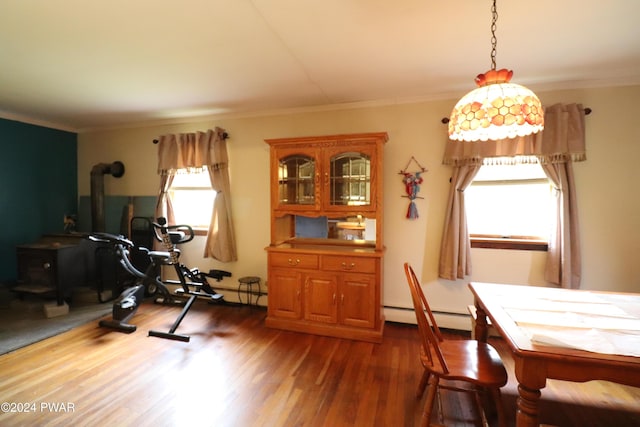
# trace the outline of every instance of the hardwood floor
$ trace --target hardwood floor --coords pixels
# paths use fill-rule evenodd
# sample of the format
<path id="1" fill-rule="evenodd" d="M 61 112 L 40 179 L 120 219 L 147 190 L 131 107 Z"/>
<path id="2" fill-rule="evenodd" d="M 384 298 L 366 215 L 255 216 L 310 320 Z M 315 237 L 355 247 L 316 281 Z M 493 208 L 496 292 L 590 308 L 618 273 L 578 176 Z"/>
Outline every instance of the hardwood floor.
<path id="1" fill-rule="evenodd" d="M 240 306 L 212 306 L 198 301 L 177 331 L 191 335 L 191 343 L 185 343 L 146 336 L 149 329 L 169 330 L 180 309 L 144 303 L 133 320 L 139 330 L 128 335 L 99 328 L 95 322 L 0 357 L 0 401 L 14 403 L 9 408 L 23 413 L 2 411 L 0 425 L 79 426 L 415 426 L 419 418 L 422 402 L 416 399 L 415 392 L 421 371 L 418 360 L 417 330 L 415 326 L 388 323 L 382 345 L 281 331 L 264 327 L 265 310 Z M 640 426 L 640 390 L 602 382 L 572 384 L 552 381 L 543 391 L 542 422 L 560 426 Z M 465 397 L 442 391 L 446 425 L 474 426 L 475 410 Z M 512 426 L 514 422 L 516 386 L 511 369 L 509 385 L 502 390 Z M 511 363 L 502 341 L 495 339 L 494 343 L 510 370 Z"/>

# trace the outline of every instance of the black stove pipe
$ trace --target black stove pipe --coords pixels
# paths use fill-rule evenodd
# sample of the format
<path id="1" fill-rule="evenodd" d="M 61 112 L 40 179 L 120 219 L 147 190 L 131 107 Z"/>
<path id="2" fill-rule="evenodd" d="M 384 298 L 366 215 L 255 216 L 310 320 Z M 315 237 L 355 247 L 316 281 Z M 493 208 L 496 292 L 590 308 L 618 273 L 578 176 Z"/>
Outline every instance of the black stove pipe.
<path id="1" fill-rule="evenodd" d="M 92 231 L 97 232 L 105 232 L 104 199 L 104 174 L 110 174 L 116 178 L 122 177 L 125 171 L 124 165 L 121 161 L 117 161 L 110 164 L 102 163 L 94 165 L 91 171 L 91 209 Z"/>

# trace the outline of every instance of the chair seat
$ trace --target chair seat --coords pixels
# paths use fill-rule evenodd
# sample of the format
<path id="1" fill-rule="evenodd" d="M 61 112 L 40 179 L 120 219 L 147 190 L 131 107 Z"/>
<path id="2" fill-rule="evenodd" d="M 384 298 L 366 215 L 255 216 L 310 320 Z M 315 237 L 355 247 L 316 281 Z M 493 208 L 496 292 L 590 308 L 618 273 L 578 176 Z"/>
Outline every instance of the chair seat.
<path id="1" fill-rule="evenodd" d="M 449 369 L 448 373 L 439 373 L 439 377 L 450 380 L 462 380 L 469 381 L 484 387 L 501 387 L 507 384 L 507 373 L 498 353 L 493 346 L 487 343 L 474 340 L 444 340 L 439 344 Z M 429 362 L 423 358 L 423 365 L 429 366 Z"/>

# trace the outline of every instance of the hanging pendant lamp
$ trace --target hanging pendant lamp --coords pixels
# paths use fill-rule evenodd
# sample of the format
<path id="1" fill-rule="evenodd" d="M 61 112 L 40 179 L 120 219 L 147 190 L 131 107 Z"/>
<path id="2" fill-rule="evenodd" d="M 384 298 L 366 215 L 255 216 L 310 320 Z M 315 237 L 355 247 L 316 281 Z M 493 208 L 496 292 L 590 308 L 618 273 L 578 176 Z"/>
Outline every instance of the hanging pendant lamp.
<path id="1" fill-rule="evenodd" d="M 478 87 L 461 98 L 455 106 L 452 111 L 448 125 L 449 139 L 463 141 L 479 141 L 496 140 L 534 134 L 544 129 L 544 116 L 541 102 L 534 92 L 523 86 L 509 82 L 514 72 L 506 69 L 496 70 L 496 22 L 498 17 L 496 4 L 496 0 L 493 0 L 491 34 L 492 32 L 491 70 L 479 75 L 474 79 Z"/>

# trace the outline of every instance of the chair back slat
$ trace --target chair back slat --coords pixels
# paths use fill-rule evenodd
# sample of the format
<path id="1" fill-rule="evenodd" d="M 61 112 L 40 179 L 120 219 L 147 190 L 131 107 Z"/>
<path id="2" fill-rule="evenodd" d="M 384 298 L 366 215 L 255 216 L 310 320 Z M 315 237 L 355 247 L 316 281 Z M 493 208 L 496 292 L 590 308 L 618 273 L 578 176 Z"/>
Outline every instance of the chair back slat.
<path id="1" fill-rule="evenodd" d="M 444 356 L 440 348 L 439 343 L 443 340 L 442 335 L 415 273 L 409 263 L 405 263 L 404 266 L 405 273 L 410 289 L 419 332 L 421 338 L 422 350 L 429 362 L 430 368 L 437 372 L 445 373 L 449 372 Z"/>

